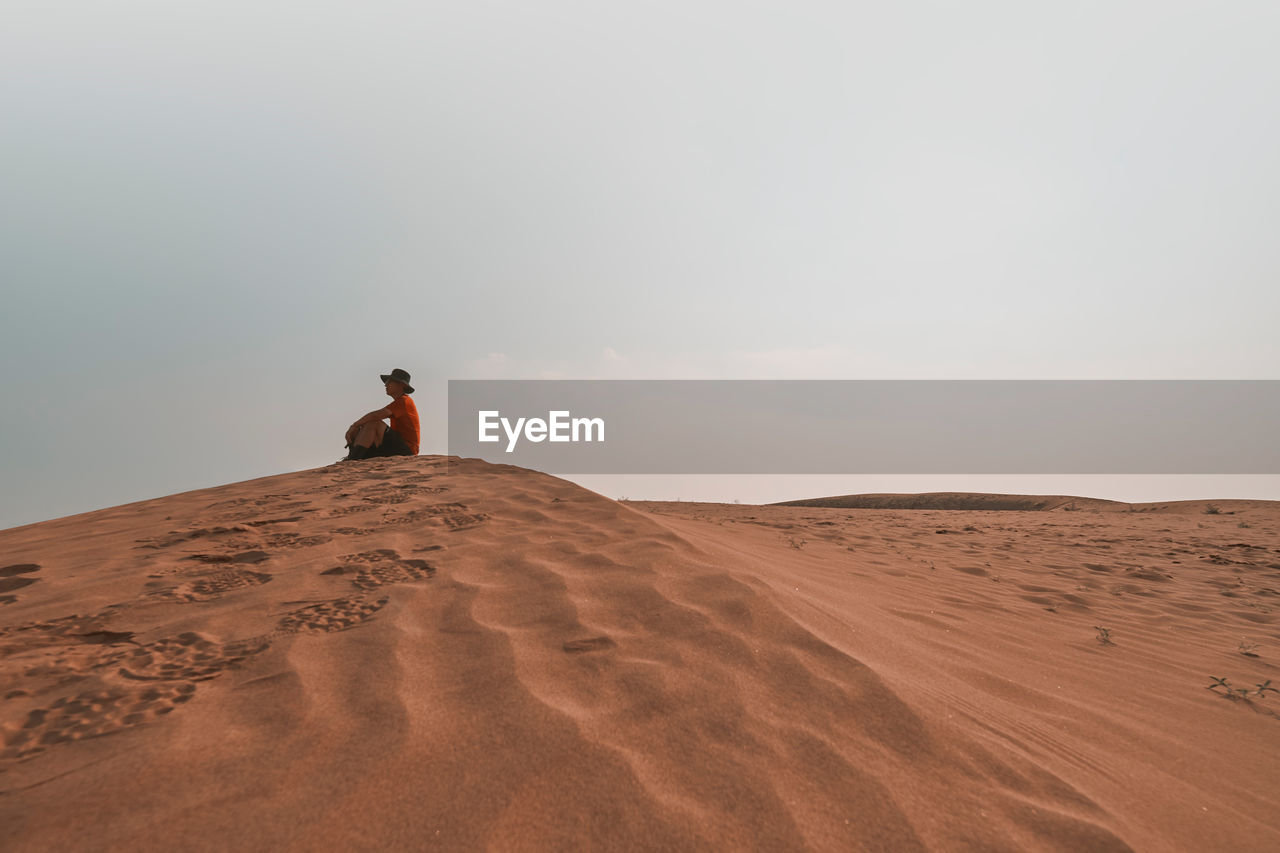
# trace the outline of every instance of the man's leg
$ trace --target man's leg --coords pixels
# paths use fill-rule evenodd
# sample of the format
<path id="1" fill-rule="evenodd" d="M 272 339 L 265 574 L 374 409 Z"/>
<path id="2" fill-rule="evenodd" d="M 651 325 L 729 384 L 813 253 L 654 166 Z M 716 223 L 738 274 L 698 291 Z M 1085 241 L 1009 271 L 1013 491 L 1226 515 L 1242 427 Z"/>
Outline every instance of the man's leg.
<path id="1" fill-rule="evenodd" d="M 389 428 L 384 433 L 382 441 L 378 451 L 381 456 L 410 456 L 415 455 L 413 450 L 408 445 L 403 438 L 395 429 Z"/>
<path id="2" fill-rule="evenodd" d="M 355 437 L 353 444 L 358 447 L 371 448 L 380 446 L 387 427 L 385 423 L 381 421 L 377 421 L 363 425 Z"/>

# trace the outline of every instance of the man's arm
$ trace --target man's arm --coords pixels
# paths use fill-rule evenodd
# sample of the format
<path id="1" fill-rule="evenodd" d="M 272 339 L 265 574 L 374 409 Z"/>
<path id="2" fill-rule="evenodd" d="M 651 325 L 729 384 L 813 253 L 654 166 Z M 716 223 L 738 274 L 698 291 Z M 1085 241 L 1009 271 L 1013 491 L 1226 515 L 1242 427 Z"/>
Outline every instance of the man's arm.
<path id="1" fill-rule="evenodd" d="M 368 423 L 379 421 L 390 417 L 391 413 L 391 406 L 371 412 L 363 416 L 350 426 L 345 435 L 345 440 L 348 445 L 351 444 L 361 427 Z"/>

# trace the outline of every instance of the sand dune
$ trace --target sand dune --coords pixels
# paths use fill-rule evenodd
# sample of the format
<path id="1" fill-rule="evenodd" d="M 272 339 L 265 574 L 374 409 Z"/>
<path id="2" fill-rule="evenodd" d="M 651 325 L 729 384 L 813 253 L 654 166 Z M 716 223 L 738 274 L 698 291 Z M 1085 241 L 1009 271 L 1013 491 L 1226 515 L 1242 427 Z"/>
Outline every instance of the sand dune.
<path id="1" fill-rule="evenodd" d="M 1022 495 L 957 492 L 888 494 L 878 493 L 836 496 L 780 502 L 772 505 L 856 509 L 892 509 L 972 511 L 1086 511 L 1230 514 L 1245 510 L 1280 510 L 1280 502 L 1257 500 L 1192 500 L 1137 503 L 1064 495 Z"/>
<path id="2" fill-rule="evenodd" d="M 1280 510 L 1262 501 L 1211 513 L 944 511 L 614 502 L 565 481 L 523 469 L 427 456 L 340 464 L 0 531 L 1 812 L 8 849 L 367 849 L 1280 850 L 1280 695 L 1256 689 L 1274 676 L 1280 647 Z M 1255 692 L 1231 701 L 1213 679 Z"/>

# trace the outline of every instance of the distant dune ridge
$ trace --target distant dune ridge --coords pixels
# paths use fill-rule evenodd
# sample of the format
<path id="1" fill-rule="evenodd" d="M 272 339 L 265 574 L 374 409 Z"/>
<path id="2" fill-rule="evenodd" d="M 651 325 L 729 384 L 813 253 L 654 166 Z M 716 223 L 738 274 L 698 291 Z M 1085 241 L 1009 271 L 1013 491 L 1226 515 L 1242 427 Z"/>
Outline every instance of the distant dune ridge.
<path id="1" fill-rule="evenodd" d="M 976 511 L 1045 511 L 1064 510 L 1126 512 L 1202 512 L 1231 514 L 1238 509 L 1280 509 L 1280 502 L 1255 500 L 1192 500 L 1137 503 L 1065 495 L 1026 495 L 959 492 L 936 492 L 932 493 L 876 493 L 836 496 L 778 502 L 772 506 L 798 506 L 855 509 L 913 509 Z"/>
<path id="2" fill-rule="evenodd" d="M 348 463 L 197 491 L 0 532 L 0 816 L 7 850 L 97 849 L 892 850 L 1280 850 L 1280 695 L 1268 690 L 1280 660 L 1280 506 L 1261 501 L 1178 502 L 1144 513 L 1114 502 L 1059 496 L 861 495 L 819 501 L 872 501 L 871 507 L 617 502 L 546 474 L 473 460 L 426 456 Z"/>

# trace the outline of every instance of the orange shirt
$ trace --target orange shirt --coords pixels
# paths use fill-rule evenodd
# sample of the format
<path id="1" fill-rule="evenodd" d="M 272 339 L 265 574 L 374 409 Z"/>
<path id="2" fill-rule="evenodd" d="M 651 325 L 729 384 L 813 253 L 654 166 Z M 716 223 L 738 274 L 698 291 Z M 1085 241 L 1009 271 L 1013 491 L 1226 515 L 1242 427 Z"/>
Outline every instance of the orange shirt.
<path id="1" fill-rule="evenodd" d="M 391 411 L 390 420 L 390 426 L 400 435 L 416 455 L 419 451 L 420 433 L 419 418 L 415 403 L 407 394 L 394 400 L 388 407 Z"/>

